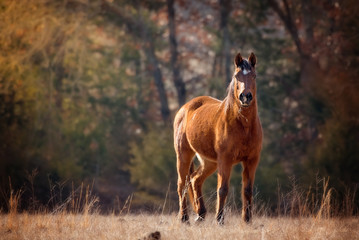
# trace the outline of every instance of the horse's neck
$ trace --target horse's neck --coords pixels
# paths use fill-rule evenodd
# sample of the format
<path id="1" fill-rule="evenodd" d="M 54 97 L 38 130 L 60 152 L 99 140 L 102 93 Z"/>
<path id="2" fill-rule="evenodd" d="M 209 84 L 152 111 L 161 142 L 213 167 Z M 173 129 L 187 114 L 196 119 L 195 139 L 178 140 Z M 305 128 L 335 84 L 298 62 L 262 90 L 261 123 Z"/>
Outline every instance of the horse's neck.
<path id="1" fill-rule="evenodd" d="M 248 108 L 240 108 L 235 102 L 229 103 L 231 104 L 226 103 L 225 114 L 227 123 L 232 125 L 233 124 L 240 124 L 244 127 L 248 127 L 255 123 L 257 119 L 257 104 L 255 99 L 253 103 L 252 101 L 252 105 Z M 229 101 L 229 98 L 225 100 Z"/>

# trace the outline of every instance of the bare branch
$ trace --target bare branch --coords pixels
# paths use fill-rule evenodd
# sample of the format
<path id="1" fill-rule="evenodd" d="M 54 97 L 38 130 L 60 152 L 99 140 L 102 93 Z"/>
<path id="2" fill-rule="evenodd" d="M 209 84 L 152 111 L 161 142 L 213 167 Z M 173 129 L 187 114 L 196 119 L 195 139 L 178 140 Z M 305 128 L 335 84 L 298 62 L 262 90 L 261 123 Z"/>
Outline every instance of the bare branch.
<path id="1" fill-rule="evenodd" d="M 298 30 L 296 26 L 295 22 L 292 17 L 290 12 L 290 8 L 288 3 L 287 0 L 283 0 L 283 2 L 285 10 L 282 10 L 276 0 L 268 0 L 269 4 L 272 8 L 278 15 L 283 22 L 285 26 L 289 32 L 296 46 L 298 52 L 301 56 L 305 56 L 302 50 L 302 45 L 299 37 Z"/>

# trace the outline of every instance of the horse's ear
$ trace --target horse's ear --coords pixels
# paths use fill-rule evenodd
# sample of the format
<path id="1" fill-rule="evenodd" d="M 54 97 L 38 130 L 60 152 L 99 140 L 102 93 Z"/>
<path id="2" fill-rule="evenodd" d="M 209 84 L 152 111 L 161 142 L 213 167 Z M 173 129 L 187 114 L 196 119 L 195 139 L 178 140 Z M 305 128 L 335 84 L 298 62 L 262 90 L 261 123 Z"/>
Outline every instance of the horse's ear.
<path id="1" fill-rule="evenodd" d="M 243 59 L 244 58 L 242 58 L 240 53 L 238 53 L 235 58 L 234 62 L 236 67 L 240 67 L 241 63 L 242 65 Z"/>
<path id="2" fill-rule="evenodd" d="M 256 57 L 253 52 L 252 52 L 249 57 L 249 59 L 248 59 L 251 66 L 254 67 L 255 67 L 257 61 Z"/>

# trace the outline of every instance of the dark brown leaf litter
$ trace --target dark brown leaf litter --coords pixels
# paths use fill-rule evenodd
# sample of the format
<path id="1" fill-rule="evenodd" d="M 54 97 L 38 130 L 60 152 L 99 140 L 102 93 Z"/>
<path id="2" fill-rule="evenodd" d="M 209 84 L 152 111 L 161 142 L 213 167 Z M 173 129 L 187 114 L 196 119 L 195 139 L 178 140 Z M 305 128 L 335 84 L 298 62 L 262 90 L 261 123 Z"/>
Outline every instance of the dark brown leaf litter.
<path id="1" fill-rule="evenodd" d="M 143 238 L 141 239 L 144 240 L 159 240 L 161 239 L 161 235 L 159 231 L 154 231 L 156 232 L 153 232 L 149 234 Z M 141 240 L 140 238 L 139 240 Z"/>

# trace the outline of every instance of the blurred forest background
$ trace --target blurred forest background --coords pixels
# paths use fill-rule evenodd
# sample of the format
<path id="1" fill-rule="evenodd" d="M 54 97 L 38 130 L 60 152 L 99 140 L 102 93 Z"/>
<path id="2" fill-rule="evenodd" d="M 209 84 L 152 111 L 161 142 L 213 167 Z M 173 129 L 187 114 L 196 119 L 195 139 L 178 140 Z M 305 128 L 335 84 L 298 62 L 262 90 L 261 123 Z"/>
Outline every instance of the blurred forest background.
<path id="1" fill-rule="evenodd" d="M 322 178 L 330 179 L 330 186 L 335 188 L 335 201 L 344 201 L 350 193 L 358 207 L 357 189 L 359 182 L 359 7 L 357 0 L 196 0 L 101 0 L 0 0 L 0 209 L 7 212 L 10 190 L 21 190 L 21 209 L 43 206 L 51 207 L 65 200 L 69 193 L 82 183 L 90 185 L 94 194 L 99 196 L 101 209 L 121 209 L 130 197 L 132 208 L 151 211 L 162 207 L 166 198 L 168 210 L 177 210 L 175 154 L 173 148 L 172 124 L 174 115 L 181 105 L 195 96 L 208 95 L 223 99 L 233 71 L 233 58 L 239 50 L 244 57 L 253 51 L 258 57 L 257 76 L 259 112 L 264 131 L 263 149 L 255 183 L 256 199 L 274 210 L 280 189 L 285 193 L 295 186 L 303 189 L 316 188 Z M 234 168 L 230 185 L 234 204 L 240 204 L 241 165 Z M 206 198 L 214 200 L 216 180 L 215 174 L 205 185 Z"/>

